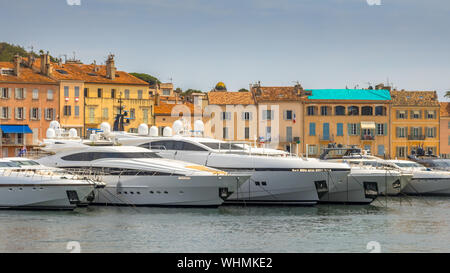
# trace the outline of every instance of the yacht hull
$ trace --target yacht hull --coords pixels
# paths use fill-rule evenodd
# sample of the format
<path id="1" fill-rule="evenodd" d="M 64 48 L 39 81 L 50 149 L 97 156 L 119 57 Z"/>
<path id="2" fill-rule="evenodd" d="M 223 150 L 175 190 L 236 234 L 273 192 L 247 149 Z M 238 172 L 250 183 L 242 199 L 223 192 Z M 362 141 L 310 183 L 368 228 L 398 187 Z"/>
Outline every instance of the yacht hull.
<path id="1" fill-rule="evenodd" d="M 104 176 L 105 188 L 96 190 L 95 198 L 92 204 L 101 205 L 118 205 L 141 206 L 158 206 L 191 207 L 216 207 L 221 205 L 227 196 L 221 194 L 225 187 L 229 194 L 243 183 L 247 177 L 244 177 L 243 181 L 237 181 L 236 177 L 228 176 L 193 176 L 195 177 L 182 176 Z"/>
<path id="2" fill-rule="evenodd" d="M 225 201 L 225 204 L 260 205 L 287 205 L 308 206 L 317 204 L 320 195 L 327 191 L 327 188 L 323 189 L 318 192 L 315 181 L 328 181 L 330 174 L 326 171 L 309 172 L 277 171 L 254 171 L 249 179 L 232 195 Z M 349 173 L 347 172 L 338 172 L 343 174 L 344 177 Z"/>
<path id="3" fill-rule="evenodd" d="M 401 192 L 408 195 L 418 195 L 441 196 L 450 196 L 450 178 L 413 178 L 409 184 Z"/>
<path id="4" fill-rule="evenodd" d="M 332 203 L 355 204 L 369 204 L 375 200 L 379 192 L 378 186 L 378 182 L 381 182 L 379 176 L 369 176 L 366 174 L 361 174 L 352 170 L 352 172 L 345 178 L 338 180 L 331 179 L 329 183 L 329 192 L 323 195 L 320 199 L 320 203 Z M 368 185 L 372 186 L 376 185 L 376 191 L 374 191 L 374 188 L 368 188 Z"/>
<path id="5" fill-rule="evenodd" d="M 93 186 L 86 184 L 74 185 L 62 184 L 42 184 L 2 184 L 0 187 L 0 209 L 16 209 L 39 210 L 72 210 L 76 208 L 79 201 L 84 199 L 89 194 L 93 191 Z M 76 195 L 72 194 L 76 191 Z"/>

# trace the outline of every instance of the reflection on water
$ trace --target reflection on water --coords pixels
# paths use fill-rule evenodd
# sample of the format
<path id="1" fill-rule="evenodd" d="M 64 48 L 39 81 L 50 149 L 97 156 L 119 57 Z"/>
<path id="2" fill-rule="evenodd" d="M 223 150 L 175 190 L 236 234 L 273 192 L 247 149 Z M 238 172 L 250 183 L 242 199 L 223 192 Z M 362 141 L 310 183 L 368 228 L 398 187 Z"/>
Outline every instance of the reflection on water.
<path id="1" fill-rule="evenodd" d="M 382 252 L 448 252 L 450 235 L 450 198 L 439 198 L 409 197 L 407 198 L 380 198 L 371 205 L 363 206 L 320 205 L 313 207 L 223 207 L 216 209 L 193 209 L 106 207 L 95 207 L 83 208 L 68 212 L 0 211 L 0 252 L 67 252 L 66 245 L 69 241 L 80 241 L 82 252 L 367 252 L 366 245 L 369 241 L 379 241 Z"/>

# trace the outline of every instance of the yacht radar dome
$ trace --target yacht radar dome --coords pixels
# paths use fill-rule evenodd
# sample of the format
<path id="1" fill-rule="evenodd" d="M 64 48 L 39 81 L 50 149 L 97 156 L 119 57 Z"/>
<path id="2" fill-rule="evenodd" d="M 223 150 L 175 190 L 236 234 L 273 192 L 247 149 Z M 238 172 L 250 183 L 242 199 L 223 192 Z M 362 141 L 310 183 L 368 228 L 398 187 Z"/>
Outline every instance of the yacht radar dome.
<path id="1" fill-rule="evenodd" d="M 46 132 L 46 138 L 51 139 L 51 138 L 55 138 L 56 134 L 55 129 L 51 128 L 48 128 Z"/>
<path id="2" fill-rule="evenodd" d="M 172 136 L 172 128 L 168 127 L 165 127 L 163 130 L 163 136 L 168 137 Z"/>
<path id="3" fill-rule="evenodd" d="M 69 131 L 69 137 L 72 138 L 76 138 L 77 136 L 77 130 L 75 128 L 71 128 Z"/>
<path id="4" fill-rule="evenodd" d="M 107 122 L 102 122 L 100 126 L 100 128 L 103 132 L 103 133 L 107 134 L 111 132 L 111 127 L 109 123 Z"/>
<path id="5" fill-rule="evenodd" d="M 54 120 L 50 122 L 49 128 L 56 130 L 56 129 L 60 129 L 60 123 L 58 121 Z"/>
<path id="6" fill-rule="evenodd" d="M 178 120 L 174 122 L 172 128 L 175 135 L 176 135 L 180 134 L 184 127 L 183 121 L 182 120 Z"/>
<path id="7" fill-rule="evenodd" d="M 155 126 L 151 126 L 150 130 L 149 131 L 149 135 L 152 137 L 157 137 L 158 135 L 158 128 Z"/>
<path id="8" fill-rule="evenodd" d="M 148 125 L 143 123 L 139 125 L 138 130 L 138 135 L 140 135 L 144 136 L 148 135 L 149 131 Z"/>

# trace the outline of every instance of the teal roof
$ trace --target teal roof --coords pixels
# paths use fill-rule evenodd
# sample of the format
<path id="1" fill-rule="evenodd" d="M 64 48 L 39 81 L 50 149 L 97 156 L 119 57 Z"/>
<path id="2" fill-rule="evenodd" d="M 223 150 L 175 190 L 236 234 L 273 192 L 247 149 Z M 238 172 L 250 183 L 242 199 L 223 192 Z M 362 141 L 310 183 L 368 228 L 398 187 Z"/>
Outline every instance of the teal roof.
<path id="1" fill-rule="evenodd" d="M 308 97 L 311 100 L 317 99 L 318 100 L 391 100 L 391 98 L 389 90 L 381 90 L 359 89 L 312 89 L 312 95 Z"/>

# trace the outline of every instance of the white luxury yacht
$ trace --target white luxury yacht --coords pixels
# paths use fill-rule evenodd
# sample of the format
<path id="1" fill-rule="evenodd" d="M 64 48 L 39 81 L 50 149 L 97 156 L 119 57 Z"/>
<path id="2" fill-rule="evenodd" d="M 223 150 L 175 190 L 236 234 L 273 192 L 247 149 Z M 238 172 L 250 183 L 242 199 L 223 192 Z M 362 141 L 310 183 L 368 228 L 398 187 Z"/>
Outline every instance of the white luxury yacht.
<path id="1" fill-rule="evenodd" d="M 72 210 L 93 191 L 97 184 L 86 179 L 64 172 L 60 173 L 55 170 L 44 169 L 32 169 L 22 168 L 20 164 L 8 158 L 0 159 L 0 209 L 32 209 L 65 210 Z"/>
<path id="2" fill-rule="evenodd" d="M 241 186 L 240 190 L 232 195 L 226 200 L 225 204 L 289 205 L 312 205 L 318 202 L 367 204 L 372 202 L 378 195 L 376 183 L 369 182 L 356 185 L 352 187 L 347 187 L 350 168 L 348 164 L 321 161 L 288 156 L 282 153 L 257 148 L 254 155 L 247 145 L 240 145 L 209 138 L 184 136 L 178 135 L 172 136 L 172 130 L 169 126 L 165 128 L 165 136 L 159 137 L 155 127 L 150 128 L 150 133 L 145 124 L 139 127 L 138 134 L 133 134 L 121 132 L 113 132 L 110 136 L 123 145 L 132 145 L 147 148 L 156 152 L 161 156 L 165 158 L 187 161 L 237 174 L 244 174 L 251 175 L 250 179 Z M 175 122 L 174 131 L 179 132 Z"/>
<path id="3" fill-rule="evenodd" d="M 416 162 L 404 160 L 387 160 L 386 163 L 388 165 L 404 171 L 412 172 L 413 176 L 411 182 L 401 191 L 404 193 L 410 195 L 425 195 L 450 196 L 450 172 L 447 171 L 431 170 Z"/>
<path id="4" fill-rule="evenodd" d="M 410 182 L 413 176 L 411 172 L 399 170 L 398 168 L 394 168 L 384 164 L 385 160 L 370 155 L 365 151 L 363 152 L 360 148 L 352 147 L 330 147 L 328 148 L 324 148 L 321 156 L 321 160 L 328 160 L 338 162 L 343 162 L 348 163 L 351 167 L 350 181 L 354 183 L 361 183 L 364 181 L 372 181 L 377 183 L 379 194 L 384 195 L 398 195 Z"/>
<path id="5" fill-rule="evenodd" d="M 237 191 L 242 184 L 250 176 L 242 175 L 229 175 L 222 171 L 209 168 L 195 164 L 162 158 L 157 154 L 147 149 L 131 146 L 90 146 L 82 144 L 73 146 L 73 142 L 64 143 L 64 141 L 59 139 L 52 144 L 48 139 L 45 151 L 56 151 L 55 155 L 44 157 L 38 160 L 41 164 L 72 170 L 84 171 L 88 174 L 100 176 L 107 186 L 97 191 L 93 203 L 98 204 L 145 206 L 192 206 L 217 207 L 231 194 Z"/>

